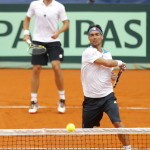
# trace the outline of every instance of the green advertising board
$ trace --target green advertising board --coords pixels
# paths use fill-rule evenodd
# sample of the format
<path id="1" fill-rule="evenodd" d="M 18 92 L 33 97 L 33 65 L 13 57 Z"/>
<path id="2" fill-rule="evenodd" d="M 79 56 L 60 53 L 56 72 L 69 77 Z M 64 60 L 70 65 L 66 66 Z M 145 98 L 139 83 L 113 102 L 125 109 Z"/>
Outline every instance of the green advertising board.
<path id="1" fill-rule="evenodd" d="M 150 24 L 149 26 L 150 10 L 150 5 L 144 5 L 110 4 L 96 4 L 92 5 L 84 4 L 80 5 L 76 4 L 66 4 L 66 9 L 70 24 L 69 30 L 60 36 L 63 47 L 65 51 L 65 62 L 81 62 L 81 56 L 83 51 L 89 44 L 87 36 L 87 29 L 90 24 L 100 24 L 102 28 L 104 33 L 103 48 L 111 52 L 114 59 L 120 59 L 127 62 L 134 63 L 143 63 L 150 62 L 149 41 L 149 32 Z M 27 44 L 22 40 L 23 36 L 22 29 L 22 24 L 26 14 L 27 9 L 29 5 L 25 4 L 25 5 L 19 4 L 21 5 L 0 5 L 0 61 L 29 61 L 30 55 L 26 52 Z M 32 19 L 30 30 L 32 34 L 34 23 L 34 19 Z"/>

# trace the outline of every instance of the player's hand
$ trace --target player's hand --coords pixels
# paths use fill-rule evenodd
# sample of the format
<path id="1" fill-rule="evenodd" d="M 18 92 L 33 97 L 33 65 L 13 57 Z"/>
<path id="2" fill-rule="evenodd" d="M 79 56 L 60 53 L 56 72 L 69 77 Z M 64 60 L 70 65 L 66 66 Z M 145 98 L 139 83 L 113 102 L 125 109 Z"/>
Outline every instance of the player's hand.
<path id="1" fill-rule="evenodd" d="M 30 40 L 30 36 L 28 35 L 24 35 L 23 39 L 25 42 L 29 40 Z"/>
<path id="2" fill-rule="evenodd" d="M 126 65 L 127 64 L 123 62 L 123 63 L 120 67 L 121 70 L 124 71 L 127 69 Z"/>
<path id="3" fill-rule="evenodd" d="M 111 80 L 114 81 L 116 80 L 117 76 L 117 75 L 113 70 L 111 73 Z"/>
<path id="4" fill-rule="evenodd" d="M 59 32 L 57 31 L 50 37 L 54 39 L 55 39 L 59 36 Z"/>

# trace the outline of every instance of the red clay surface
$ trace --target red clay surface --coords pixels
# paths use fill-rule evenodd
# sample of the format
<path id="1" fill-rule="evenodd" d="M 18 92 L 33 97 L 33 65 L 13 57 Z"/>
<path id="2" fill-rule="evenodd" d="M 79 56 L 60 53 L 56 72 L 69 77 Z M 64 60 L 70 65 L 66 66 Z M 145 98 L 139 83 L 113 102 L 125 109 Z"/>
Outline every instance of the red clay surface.
<path id="1" fill-rule="evenodd" d="M 80 70 L 69 70 L 65 69 L 63 70 L 64 78 L 66 93 L 66 97 L 67 109 L 65 114 L 61 114 L 57 113 L 57 105 L 58 95 L 56 87 L 54 81 L 54 75 L 52 69 L 43 69 L 41 73 L 41 83 L 39 91 L 39 105 L 50 107 L 48 108 L 40 108 L 37 114 L 28 114 L 28 108 L 18 108 L 18 106 L 29 106 L 30 102 L 30 87 L 31 69 L 0 69 L 0 123 L 0 129 L 4 129 L 39 128 L 65 128 L 68 123 L 74 123 L 77 128 L 81 128 L 82 112 L 82 107 L 83 95 L 81 83 L 80 78 Z M 115 91 L 118 101 L 120 108 L 120 114 L 123 121 L 126 127 L 150 127 L 150 70 L 128 70 L 123 73 L 117 86 Z M 101 128 L 109 128 L 113 127 L 110 121 L 105 114 L 101 123 Z"/>

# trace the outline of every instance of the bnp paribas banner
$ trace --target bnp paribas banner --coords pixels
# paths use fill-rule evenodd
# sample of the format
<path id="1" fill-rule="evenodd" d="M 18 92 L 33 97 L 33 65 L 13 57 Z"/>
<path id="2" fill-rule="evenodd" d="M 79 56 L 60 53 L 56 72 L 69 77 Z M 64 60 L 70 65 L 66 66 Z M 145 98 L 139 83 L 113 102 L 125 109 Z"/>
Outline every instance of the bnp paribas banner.
<path id="1" fill-rule="evenodd" d="M 150 5 L 129 5 L 125 4 L 117 5 L 94 4 L 92 5 L 88 4 L 76 5 L 78 4 L 72 5 L 67 4 L 66 7 L 68 17 L 70 23 L 70 27 L 68 31 L 60 35 L 62 45 L 65 51 L 66 60 L 72 62 L 79 62 L 83 51 L 89 44 L 87 33 L 88 26 L 92 24 L 97 24 L 101 25 L 104 33 L 103 48 L 111 52 L 114 58 L 123 59 L 128 62 L 150 62 L 150 49 L 149 45 L 150 39 L 149 37 L 150 33 L 149 29 L 150 15 Z M 12 60 L 25 61 L 30 55 L 26 52 L 27 45 L 22 39 L 23 37 L 22 24 L 25 17 L 28 5 L 0 5 L 0 60 L 8 60 L 11 58 Z M 34 19 L 33 17 L 31 24 L 30 30 L 32 35 L 34 24 Z"/>

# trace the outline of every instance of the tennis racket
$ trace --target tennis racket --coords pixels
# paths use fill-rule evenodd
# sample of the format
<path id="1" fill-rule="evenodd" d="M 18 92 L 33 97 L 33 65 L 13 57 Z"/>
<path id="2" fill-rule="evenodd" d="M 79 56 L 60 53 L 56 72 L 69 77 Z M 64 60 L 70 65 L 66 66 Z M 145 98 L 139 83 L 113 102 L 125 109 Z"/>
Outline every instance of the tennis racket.
<path id="1" fill-rule="evenodd" d="M 123 67 L 123 68 L 122 70 L 122 68 L 120 68 L 118 74 L 117 73 L 117 78 L 114 83 L 113 88 L 115 88 L 116 87 L 121 75 L 123 71 L 123 70 L 124 69 L 126 69 L 126 66 L 125 65 L 121 67 Z"/>
<path id="2" fill-rule="evenodd" d="M 42 45 L 38 45 L 34 44 L 29 40 L 27 40 L 27 42 L 29 46 L 27 49 L 27 52 L 32 55 L 40 55 L 46 53 L 46 48 Z"/>

